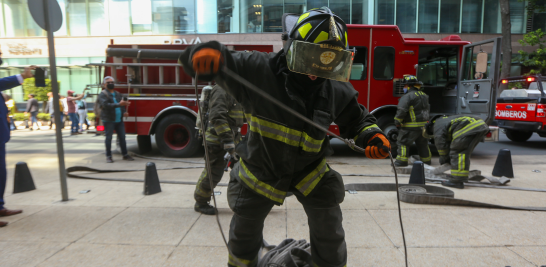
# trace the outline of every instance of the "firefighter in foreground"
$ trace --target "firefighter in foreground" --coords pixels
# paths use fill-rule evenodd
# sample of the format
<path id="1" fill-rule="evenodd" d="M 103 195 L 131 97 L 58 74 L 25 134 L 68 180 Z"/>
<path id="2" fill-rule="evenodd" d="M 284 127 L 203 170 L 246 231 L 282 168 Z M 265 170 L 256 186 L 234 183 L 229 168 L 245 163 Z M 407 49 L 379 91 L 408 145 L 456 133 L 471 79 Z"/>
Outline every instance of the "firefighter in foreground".
<path id="1" fill-rule="evenodd" d="M 428 95 L 420 90 L 422 85 L 414 75 L 404 75 L 403 82 L 405 95 L 400 98 L 395 118 L 394 118 L 396 127 L 399 128 L 397 142 L 398 150 L 397 148 L 398 155 L 395 162 L 395 166 L 400 167 L 408 165 L 408 159 L 409 153 L 408 149 L 415 141 L 421 161 L 431 166 L 431 155 L 428 144 L 428 139 L 424 138 L 422 134 L 422 129 L 429 118 L 430 108 Z"/>
<path id="2" fill-rule="evenodd" d="M 356 145 L 366 148 L 366 157 L 382 159 L 387 157 L 390 146 L 389 141 L 376 125 L 376 120 L 357 100 L 357 92 L 348 81 L 354 51 L 348 50 L 346 24 L 328 8 L 312 9 L 300 16 L 283 16 L 283 37 L 287 41 L 279 53 L 243 52 L 230 51 L 220 43 L 213 41 L 192 46 L 183 52 L 179 60 L 187 73 L 194 75 L 197 71 L 201 80 L 214 80 L 243 106 L 249 130 L 243 141 L 236 146 L 236 152 L 241 159 L 231 172 L 228 190 L 228 204 L 234 212 L 230 226 L 228 247 L 237 259 L 230 256 L 228 266 L 240 266 L 239 262 L 251 267 L 256 265 L 263 238 L 264 220 L 274 205 L 282 205 L 288 191 L 293 192 L 307 214 L 310 231 L 311 253 L 314 266 L 346 266 L 347 253 L 340 206 L 345 194 L 344 184 L 341 176 L 326 163 L 326 157 L 333 153 L 326 133 L 306 123 L 245 87 L 221 71 L 223 65 L 260 88 L 274 98 L 326 128 L 334 121 L 339 126 L 344 137 L 355 139 Z"/>
<path id="3" fill-rule="evenodd" d="M 209 204 L 212 192 L 223 176 L 225 164 L 224 157 L 227 152 L 233 155 L 236 143 L 240 140 L 240 129 L 244 122 L 244 115 L 241 105 L 236 102 L 234 98 L 229 95 L 219 86 L 214 86 L 209 95 L 204 102 L 209 102 L 203 106 L 203 112 L 207 114 L 208 119 L 206 126 L 205 137 L 207 141 L 209 157 L 212 175 L 208 175 L 206 167 L 203 171 L 196 186 L 194 197 L 196 201 L 194 208 L 197 211 L 207 215 L 215 215 L 216 209 Z M 210 183 L 209 179 L 212 179 L 214 188 L 210 188 Z M 205 87 L 202 92 L 205 92 Z M 205 109 L 208 105 L 208 110 Z"/>
<path id="4" fill-rule="evenodd" d="M 433 137 L 436 146 L 440 155 L 440 164 L 450 163 L 451 167 L 451 175 L 448 181 L 443 181 L 441 185 L 463 189 L 464 187 L 464 182 L 467 182 L 470 168 L 470 157 L 477 144 L 484 139 L 489 130 L 488 125 L 481 119 L 475 116 L 463 115 L 448 116 L 438 115 L 432 118 L 425 126 L 423 130 L 423 136 L 428 139 Z"/>

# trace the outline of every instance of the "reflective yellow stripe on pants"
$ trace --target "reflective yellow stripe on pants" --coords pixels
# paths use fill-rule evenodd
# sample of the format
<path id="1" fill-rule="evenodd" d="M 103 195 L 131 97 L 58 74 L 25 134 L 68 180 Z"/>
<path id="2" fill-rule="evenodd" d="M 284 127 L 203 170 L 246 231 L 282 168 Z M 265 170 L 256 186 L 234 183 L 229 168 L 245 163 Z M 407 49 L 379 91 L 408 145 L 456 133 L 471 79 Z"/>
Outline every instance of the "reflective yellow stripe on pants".
<path id="1" fill-rule="evenodd" d="M 243 160 L 241 160 L 240 163 L 239 176 L 242 181 L 250 188 L 257 193 L 262 195 L 278 203 L 282 204 L 286 195 L 286 192 L 277 189 L 257 179 L 248 169 L 245 165 Z"/>
<path id="2" fill-rule="evenodd" d="M 396 159 L 401 161 L 406 162 L 408 161 L 406 149 L 407 147 L 404 145 L 400 145 L 401 154 L 399 155 L 398 155 Z"/>
<path id="3" fill-rule="evenodd" d="M 247 260 L 239 258 L 235 259 L 230 253 L 229 256 L 229 262 L 227 262 L 231 265 L 239 267 L 243 267 L 254 266 L 257 262 L 257 255 L 256 258 L 253 260 Z M 245 265 L 240 265 L 240 263 L 244 264 Z"/>
<path id="4" fill-rule="evenodd" d="M 468 177 L 469 171 L 467 170 L 465 170 L 466 164 L 466 154 L 462 153 L 460 154 L 458 154 L 458 165 L 456 170 L 454 169 L 451 170 L 451 174 L 452 176 L 463 177 Z"/>

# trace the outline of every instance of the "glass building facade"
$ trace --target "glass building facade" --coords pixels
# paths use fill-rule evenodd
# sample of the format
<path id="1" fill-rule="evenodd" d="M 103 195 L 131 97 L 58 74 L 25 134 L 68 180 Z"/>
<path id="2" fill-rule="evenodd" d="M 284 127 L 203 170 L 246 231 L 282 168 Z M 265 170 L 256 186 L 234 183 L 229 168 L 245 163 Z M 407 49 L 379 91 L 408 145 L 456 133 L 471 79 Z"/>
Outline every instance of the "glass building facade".
<path id="1" fill-rule="evenodd" d="M 139 35 L 175 35 L 188 34 L 280 32 L 282 13 L 302 13 L 312 8 L 328 6 L 347 23 L 358 24 L 373 24 L 398 25 L 402 33 L 501 33 L 499 0 L 58 0 L 63 14 L 63 25 L 55 36 L 116 36 Z M 35 24 L 29 13 L 26 0 L 0 0 L 2 16 L 0 23 L 0 37 L 22 37 L 45 36 L 45 32 Z M 512 34 L 525 33 L 527 24 L 526 2 L 510 0 L 512 29 Z M 546 26 L 546 13 L 537 13 L 532 20 L 534 28 Z"/>

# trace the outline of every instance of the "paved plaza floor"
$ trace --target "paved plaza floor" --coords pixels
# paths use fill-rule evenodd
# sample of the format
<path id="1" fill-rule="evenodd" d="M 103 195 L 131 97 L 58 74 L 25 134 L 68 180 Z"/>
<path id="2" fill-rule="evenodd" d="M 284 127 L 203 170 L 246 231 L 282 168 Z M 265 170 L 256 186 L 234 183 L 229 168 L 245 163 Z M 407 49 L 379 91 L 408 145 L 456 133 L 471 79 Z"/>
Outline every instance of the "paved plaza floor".
<path id="1" fill-rule="evenodd" d="M 8 182 L 5 199 L 7 208 L 25 210 L 21 215 L 0 218 L 9 222 L 8 226 L 0 228 L 0 266 L 226 266 L 227 254 L 214 216 L 201 215 L 193 210 L 193 185 L 161 184 L 162 192 L 154 195 L 143 196 L 143 183 L 76 179 L 68 178 L 69 201 L 62 203 L 53 131 L 29 133 L 15 133 L 8 146 Z M 521 211 L 402 203 L 402 212 L 407 242 L 410 266 L 546 266 L 546 212 Z M 392 192 L 361 192 L 346 195 L 342 206 L 348 251 L 348 266 L 403 266 L 404 254 L 397 210 L 396 194 Z M 66 166 L 87 166 L 103 169 L 143 170 L 147 162 L 154 161 L 158 169 L 199 165 L 178 162 L 137 158 L 132 162 L 122 161 L 120 154 L 114 155 L 115 164 L 105 164 L 103 138 L 86 135 L 67 137 L 65 131 Z M 284 205 L 273 208 L 265 223 L 264 238 L 271 244 L 277 244 L 286 238 L 309 239 L 307 219 L 302 207 L 294 197 L 289 197 Z M 511 206 L 533 206 L 546 207 L 546 193 L 468 187 L 463 190 L 453 189 L 457 198 Z M 515 177 L 508 186 L 527 187 L 546 189 L 546 156 L 513 154 Z M 390 160 L 371 160 L 340 147 L 340 152 L 328 159 L 330 166 L 342 174 L 357 173 L 391 175 Z M 37 190 L 12 195 L 15 162 L 26 161 L 31 170 Z M 196 181 L 202 169 L 158 170 L 160 180 L 183 181 Z M 227 204 L 225 187 L 217 187 L 220 221 L 227 236 L 232 213 Z M 490 175 L 497 156 L 477 151 L 472 158 L 472 169 L 478 169 Z M 345 176 L 345 183 L 395 183 L 391 177 L 363 177 Z M 94 174 L 89 176 L 134 179 L 144 179 L 144 171 L 112 174 Z M 134 138 L 130 136 L 130 149 L 136 151 Z M 202 154 L 188 160 L 203 162 Z M 399 181 L 406 184 L 409 178 L 403 177 Z M 438 158 L 434 156 L 433 163 L 437 166 Z M 221 182 L 227 182 L 227 172 Z M 161 156 L 156 151 L 152 156 Z"/>

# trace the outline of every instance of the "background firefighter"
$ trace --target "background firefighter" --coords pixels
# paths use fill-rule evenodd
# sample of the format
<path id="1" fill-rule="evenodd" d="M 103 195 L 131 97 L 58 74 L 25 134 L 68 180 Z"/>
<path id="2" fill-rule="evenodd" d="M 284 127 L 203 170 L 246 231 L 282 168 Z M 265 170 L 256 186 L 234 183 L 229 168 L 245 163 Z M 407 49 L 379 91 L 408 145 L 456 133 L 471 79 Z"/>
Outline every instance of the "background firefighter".
<path id="1" fill-rule="evenodd" d="M 421 161 L 431 166 L 431 155 L 428 143 L 428 139 L 424 138 L 422 134 L 422 129 L 429 118 L 430 107 L 429 102 L 429 97 L 424 92 L 420 90 L 422 84 L 414 75 L 404 75 L 403 82 L 405 95 L 400 98 L 395 119 L 395 124 L 399 130 L 397 139 L 398 155 L 395 162 L 395 166 L 408 166 L 409 148 L 415 141 Z"/>
<path id="2" fill-rule="evenodd" d="M 292 192 L 303 206 L 308 217 L 313 265 L 324 267 L 333 266 L 338 267 L 347 265 L 347 254 L 340 206 L 345 194 L 342 176 L 328 166 L 325 157 L 333 153 L 326 133 L 306 123 L 246 88 L 220 71 L 221 63 L 284 104 L 327 128 L 333 122 L 339 125 L 343 135 L 354 139 L 356 144 L 366 148 L 366 157 L 382 159 L 387 157 L 390 144 L 382 132 L 375 124 L 376 120 L 357 100 L 358 93 L 348 81 L 352 59 L 348 46 L 345 23 L 327 8 L 309 10 L 300 16 L 290 17 L 292 24 L 288 24 L 287 13 L 283 17 L 283 31 L 288 32 L 287 45 L 279 53 L 241 52 L 229 51 L 226 47 L 215 41 L 192 46 L 185 50 L 179 60 L 188 74 L 193 75 L 198 71 L 199 79 L 214 80 L 242 105 L 250 130 L 235 150 L 241 159 L 231 172 L 228 190 L 228 204 L 235 213 L 230 224 L 229 249 L 237 259 L 229 258 L 228 266 L 239 266 L 238 261 L 251 267 L 256 265 L 259 251 L 263 241 L 262 233 L 265 219 L 272 207 L 283 203 L 288 191 Z"/>
<path id="3" fill-rule="evenodd" d="M 447 182 L 442 182 L 442 185 L 461 189 L 464 188 L 464 182 L 468 181 L 468 177 L 470 166 L 470 158 L 471 154 L 479 142 L 483 140 L 485 136 L 489 131 L 488 125 L 481 119 L 475 116 L 463 115 L 448 116 L 441 115 L 437 115 L 427 123 L 423 131 L 423 136 L 427 138 L 434 137 L 434 141 L 440 155 L 440 164 L 450 163 L 451 167 L 451 176 Z"/>
<path id="4" fill-rule="evenodd" d="M 209 179 L 212 179 L 214 187 L 218 184 L 223 175 L 225 166 L 224 157 L 226 151 L 233 155 L 236 143 L 240 140 L 240 129 L 244 122 L 244 115 L 241 105 L 237 103 L 235 99 L 229 95 L 220 86 L 214 86 L 208 98 L 208 122 L 206 127 L 205 136 L 207 142 L 212 175 L 208 175 L 206 167 L 203 171 L 196 186 L 194 197 L 196 202 L 194 210 L 209 215 L 213 215 L 217 212 L 209 203 L 213 189 L 211 188 Z"/>

